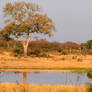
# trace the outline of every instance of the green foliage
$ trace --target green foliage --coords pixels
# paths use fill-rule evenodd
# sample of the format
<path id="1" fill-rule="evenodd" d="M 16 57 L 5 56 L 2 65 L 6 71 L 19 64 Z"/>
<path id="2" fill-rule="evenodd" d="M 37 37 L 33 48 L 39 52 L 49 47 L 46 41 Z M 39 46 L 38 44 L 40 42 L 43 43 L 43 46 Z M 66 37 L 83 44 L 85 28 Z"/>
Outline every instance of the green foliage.
<path id="1" fill-rule="evenodd" d="M 92 79 L 92 72 L 88 72 L 87 75 L 88 78 L 91 79 Z"/>
<path id="2" fill-rule="evenodd" d="M 92 40 L 88 40 L 87 43 L 88 45 L 92 45 Z"/>

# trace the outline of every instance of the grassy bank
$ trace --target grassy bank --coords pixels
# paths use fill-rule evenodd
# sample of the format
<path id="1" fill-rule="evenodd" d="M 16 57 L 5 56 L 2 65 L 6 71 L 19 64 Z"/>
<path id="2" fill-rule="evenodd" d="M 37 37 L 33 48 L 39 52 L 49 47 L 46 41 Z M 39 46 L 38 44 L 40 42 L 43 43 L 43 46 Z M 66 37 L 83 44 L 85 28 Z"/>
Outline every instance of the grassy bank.
<path id="1" fill-rule="evenodd" d="M 77 59 L 71 58 L 75 56 L 73 55 L 56 55 L 52 58 L 45 58 L 41 57 L 41 58 L 36 57 L 32 57 L 22 58 L 24 57 L 19 58 L 10 56 L 9 53 L 3 53 L 5 54 L 0 54 L 0 71 L 21 71 L 19 72 L 24 71 L 28 72 L 33 71 L 40 71 L 38 72 L 43 71 L 62 71 L 60 72 L 64 71 L 79 72 L 87 72 L 92 71 L 92 56 L 83 56 L 77 55 L 78 58 L 82 59 L 82 61 L 77 61 Z"/>
<path id="2" fill-rule="evenodd" d="M 7 71 L 14 72 L 12 71 L 17 72 L 47 72 L 45 71 L 50 72 L 79 72 L 80 73 L 87 72 L 85 73 L 92 72 L 92 68 L 0 68 L 1 73 L 3 71 Z"/>
<path id="3" fill-rule="evenodd" d="M 24 85 L 20 84 L 22 85 L 18 84 L 14 84 L 4 83 L 2 84 L 0 84 L 0 92 L 89 92 L 88 89 L 88 87 L 86 86 L 71 86 L 73 85 L 67 86 L 61 86 L 57 85 L 53 86 L 49 85 Z"/>

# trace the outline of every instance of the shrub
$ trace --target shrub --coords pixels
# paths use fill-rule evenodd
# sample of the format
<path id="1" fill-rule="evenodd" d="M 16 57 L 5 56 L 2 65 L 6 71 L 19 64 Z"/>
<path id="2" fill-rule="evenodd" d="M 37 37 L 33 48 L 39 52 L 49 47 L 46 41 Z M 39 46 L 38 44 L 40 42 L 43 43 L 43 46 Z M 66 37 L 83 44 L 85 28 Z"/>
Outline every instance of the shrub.
<path id="1" fill-rule="evenodd" d="M 44 48 L 43 50 L 44 52 L 48 52 L 50 50 L 48 48 Z"/>
<path id="2" fill-rule="evenodd" d="M 63 50 L 60 48 L 57 49 L 58 52 L 62 52 Z"/>
<path id="3" fill-rule="evenodd" d="M 77 59 L 77 56 L 72 56 L 72 59 Z"/>
<path id="4" fill-rule="evenodd" d="M 21 56 L 23 53 L 23 49 L 21 48 L 14 48 L 13 50 L 15 58 L 17 56 Z"/>
<path id="5" fill-rule="evenodd" d="M 69 53 L 67 51 L 63 51 L 62 50 L 61 55 L 67 55 Z"/>
<path id="6" fill-rule="evenodd" d="M 40 49 L 34 48 L 36 49 L 29 49 L 28 51 L 28 55 L 34 55 L 39 56 L 40 54 Z"/>
<path id="7" fill-rule="evenodd" d="M 39 49 L 35 49 L 34 51 L 36 56 L 39 56 L 40 52 L 40 50 Z"/>
<path id="8" fill-rule="evenodd" d="M 47 54 L 44 53 L 39 56 L 41 57 L 48 57 Z"/>
<path id="9" fill-rule="evenodd" d="M 80 58 L 78 58 L 77 61 L 80 62 L 83 60 Z"/>
<path id="10" fill-rule="evenodd" d="M 66 59 L 64 57 L 60 59 L 64 61 Z"/>

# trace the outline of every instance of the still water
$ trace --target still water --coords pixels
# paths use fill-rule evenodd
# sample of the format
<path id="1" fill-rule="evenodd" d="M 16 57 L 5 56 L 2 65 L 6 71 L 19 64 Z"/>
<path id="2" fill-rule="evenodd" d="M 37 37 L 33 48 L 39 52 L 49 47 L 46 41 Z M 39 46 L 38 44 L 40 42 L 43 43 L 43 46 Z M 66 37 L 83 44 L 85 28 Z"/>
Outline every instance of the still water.
<path id="1" fill-rule="evenodd" d="M 49 85 L 47 84 L 56 85 L 86 85 L 88 83 L 92 83 L 92 78 L 91 80 L 90 74 L 85 73 L 81 73 L 67 72 L 41 72 L 37 73 L 27 73 L 26 75 L 26 79 L 28 84 L 34 84 Z M 23 81 L 23 73 L 6 72 L 1 72 L 0 75 L 0 83 L 6 83 L 4 82 L 15 83 L 22 83 Z"/>

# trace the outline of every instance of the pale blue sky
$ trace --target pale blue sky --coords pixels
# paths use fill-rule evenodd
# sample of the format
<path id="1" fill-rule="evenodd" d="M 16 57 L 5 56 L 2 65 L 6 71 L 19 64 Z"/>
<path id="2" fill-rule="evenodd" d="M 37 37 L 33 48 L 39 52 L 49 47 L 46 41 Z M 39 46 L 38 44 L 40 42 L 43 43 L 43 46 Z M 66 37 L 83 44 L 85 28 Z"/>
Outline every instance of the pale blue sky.
<path id="1" fill-rule="evenodd" d="M 2 15 L 1 11 L 2 13 L 2 8 L 4 7 L 5 3 L 11 1 L 9 2 L 13 1 L 11 2 L 18 1 L 30 1 L 38 3 L 43 9 L 44 12 L 48 14 L 48 16 L 52 18 L 54 21 L 56 25 L 56 30 L 58 30 L 54 33 L 54 37 L 49 39 L 51 40 L 49 41 L 57 41 L 61 42 L 70 41 L 79 42 L 77 43 L 88 41 L 86 40 L 92 39 L 92 0 L 0 0 L 0 27 L 3 27 L 4 24 Z"/>

